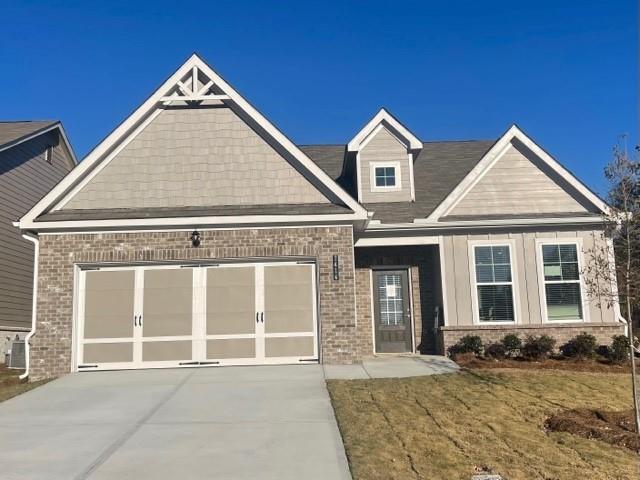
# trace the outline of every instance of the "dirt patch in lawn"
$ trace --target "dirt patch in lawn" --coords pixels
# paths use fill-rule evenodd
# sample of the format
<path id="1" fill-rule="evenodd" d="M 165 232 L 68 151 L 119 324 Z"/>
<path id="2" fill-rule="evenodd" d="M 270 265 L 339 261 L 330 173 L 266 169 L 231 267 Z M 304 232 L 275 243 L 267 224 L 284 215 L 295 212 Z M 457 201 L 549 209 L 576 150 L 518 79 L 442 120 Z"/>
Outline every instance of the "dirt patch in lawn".
<path id="1" fill-rule="evenodd" d="M 627 448 L 635 452 L 640 451 L 640 438 L 635 432 L 635 423 L 633 409 L 622 411 L 610 411 L 594 409 L 572 409 L 560 412 L 548 418 L 545 424 L 549 430 L 557 432 L 566 432 L 586 438 L 600 440 L 616 446 Z"/>
<path id="2" fill-rule="evenodd" d="M 25 382 L 20 380 L 19 377 L 24 371 L 22 370 L 10 369 L 3 365 L 0 365 L 0 402 L 18 395 L 46 383 L 47 380 L 35 382 Z"/>
<path id="3" fill-rule="evenodd" d="M 354 480 L 419 479 L 439 480 L 468 479 L 481 468 L 512 480 L 549 479 L 566 480 L 585 478 L 592 480 L 637 480 L 637 456 L 630 450 L 565 432 L 549 431 L 544 422 L 559 411 L 578 409 L 626 410 L 631 407 L 630 378 L 624 375 L 547 370 L 475 370 L 452 374 L 398 379 L 330 380 L 328 386 Z"/>
<path id="4" fill-rule="evenodd" d="M 522 369 L 538 370 L 542 369 L 547 370 L 566 370 L 580 372 L 609 373 L 630 373 L 630 365 L 627 363 L 622 364 L 614 363 L 601 359 L 577 359 L 551 358 L 538 361 L 534 361 L 522 359 L 501 359 L 479 358 L 472 354 L 463 354 L 456 356 L 455 360 L 461 367 L 473 369 L 511 369 L 515 368 Z"/>

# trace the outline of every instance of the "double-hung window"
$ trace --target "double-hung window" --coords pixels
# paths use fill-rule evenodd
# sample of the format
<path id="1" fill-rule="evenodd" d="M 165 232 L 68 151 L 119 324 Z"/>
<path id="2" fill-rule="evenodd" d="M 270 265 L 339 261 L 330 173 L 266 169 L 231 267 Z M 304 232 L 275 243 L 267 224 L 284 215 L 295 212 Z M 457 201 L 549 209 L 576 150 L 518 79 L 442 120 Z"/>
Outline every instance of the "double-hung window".
<path id="1" fill-rule="evenodd" d="M 580 273 L 578 257 L 578 245 L 574 243 L 543 243 L 541 247 L 544 282 L 544 290 L 547 321 L 562 321 L 583 320 L 583 312 Z"/>
<path id="2" fill-rule="evenodd" d="M 511 264 L 511 253 L 509 244 L 503 245 L 473 245 L 473 255 L 475 270 L 475 278 L 477 318 L 480 323 L 515 322 L 513 274 Z"/>

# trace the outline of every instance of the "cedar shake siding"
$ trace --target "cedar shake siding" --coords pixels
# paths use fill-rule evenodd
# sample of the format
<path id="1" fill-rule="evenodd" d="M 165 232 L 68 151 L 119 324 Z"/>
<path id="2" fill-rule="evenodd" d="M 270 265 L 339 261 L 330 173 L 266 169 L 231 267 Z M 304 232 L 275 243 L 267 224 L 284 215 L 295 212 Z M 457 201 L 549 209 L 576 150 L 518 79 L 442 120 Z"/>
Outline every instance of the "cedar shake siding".
<path id="1" fill-rule="evenodd" d="M 93 178 L 62 209 L 162 208 L 263 205 L 276 204 L 329 204 L 329 200 L 229 107 L 220 105 L 197 108 L 174 107 L 164 109 Z"/>
<path id="2" fill-rule="evenodd" d="M 31 353 L 30 380 L 62 375 L 72 371 L 74 291 L 75 264 L 105 264 L 128 265 L 141 262 L 171 262 L 219 259 L 267 259 L 286 257 L 312 257 L 317 264 L 318 276 L 320 360 L 326 363 L 352 363 L 358 361 L 355 304 L 355 287 L 352 230 L 349 226 L 202 231 L 202 242 L 199 248 L 192 248 L 188 232 L 182 231 L 127 233 L 77 234 L 48 235 L 40 237 L 40 255 L 36 333 L 31 341 Z M 340 280 L 333 280 L 332 255 L 338 255 L 340 260 Z"/>
<path id="3" fill-rule="evenodd" d="M 2 247 L 0 251 L 0 329 L 4 328 L 28 330 L 31 326 L 34 251 L 32 243 L 23 239 L 19 230 L 11 224 L 22 216 L 72 169 L 74 162 L 64 143 L 60 141 L 58 130 L 55 129 L 13 146 L 0 152 L 0 243 Z M 51 122 L 16 122 L 22 129 L 16 131 L 15 123 L 0 123 L 0 131 L 4 130 L 5 125 L 12 128 L 10 133 L 26 134 L 33 133 L 24 129 L 32 123 L 41 128 L 55 123 Z M 45 152 L 48 146 L 53 146 L 51 164 L 45 160 Z"/>

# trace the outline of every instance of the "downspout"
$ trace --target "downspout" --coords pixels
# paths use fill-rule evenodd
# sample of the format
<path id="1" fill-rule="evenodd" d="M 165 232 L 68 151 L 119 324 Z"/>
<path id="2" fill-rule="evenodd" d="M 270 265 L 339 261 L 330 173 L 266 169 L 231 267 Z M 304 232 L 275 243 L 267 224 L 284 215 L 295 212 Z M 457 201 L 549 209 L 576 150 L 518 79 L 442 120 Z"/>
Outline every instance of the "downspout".
<path id="1" fill-rule="evenodd" d="M 23 234 L 22 237 L 34 244 L 33 282 L 32 305 L 32 324 L 31 329 L 25 339 L 25 372 L 18 377 L 22 380 L 25 379 L 29 376 L 30 356 L 30 341 L 36 330 L 36 318 L 37 298 L 39 251 L 39 241 L 38 237 L 27 234 Z"/>

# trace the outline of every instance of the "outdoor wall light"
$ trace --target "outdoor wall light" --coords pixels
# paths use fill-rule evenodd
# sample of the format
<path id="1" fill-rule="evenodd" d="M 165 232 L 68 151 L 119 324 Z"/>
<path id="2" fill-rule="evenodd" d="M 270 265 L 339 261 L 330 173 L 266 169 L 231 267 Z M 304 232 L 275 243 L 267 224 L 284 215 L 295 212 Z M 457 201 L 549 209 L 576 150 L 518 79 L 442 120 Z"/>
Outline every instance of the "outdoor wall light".
<path id="1" fill-rule="evenodd" d="M 190 239 L 193 247 L 199 247 L 201 242 L 201 237 L 200 233 L 196 230 L 194 230 L 191 235 Z"/>
<path id="2" fill-rule="evenodd" d="M 339 260 L 338 255 L 333 255 L 332 259 L 333 273 L 333 280 L 339 280 Z"/>

